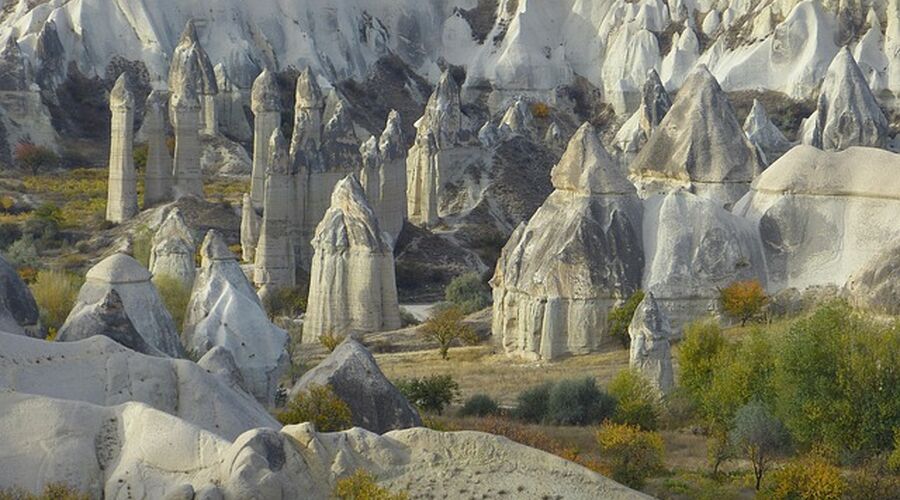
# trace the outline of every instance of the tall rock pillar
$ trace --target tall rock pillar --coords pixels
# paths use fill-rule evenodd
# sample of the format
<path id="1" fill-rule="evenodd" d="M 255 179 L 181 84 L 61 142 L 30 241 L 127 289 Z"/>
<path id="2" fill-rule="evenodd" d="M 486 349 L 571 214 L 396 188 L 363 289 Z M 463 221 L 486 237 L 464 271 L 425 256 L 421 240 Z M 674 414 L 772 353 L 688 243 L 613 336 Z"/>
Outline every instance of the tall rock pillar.
<path id="1" fill-rule="evenodd" d="M 170 155 L 167 142 L 165 120 L 165 108 L 169 99 L 163 91 L 153 90 L 147 99 L 144 123 L 144 129 L 147 134 L 147 143 L 148 149 L 145 173 L 144 200 L 144 207 L 151 207 L 171 200 L 173 187 L 172 168 L 172 159 Z"/>
<path id="2" fill-rule="evenodd" d="M 255 80 L 252 88 L 251 103 L 251 108 L 255 118 L 254 127 L 253 162 L 251 184 L 251 201 L 255 207 L 262 207 L 264 202 L 266 187 L 267 165 L 270 155 L 269 147 L 273 132 L 280 128 L 282 107 L 278 87 L 273 73 L 265 69 Z"/>
<path id="3" fill-rule="evenodd" d="M 188 196 L 203 198 L 203 189 L 200 162 L 200 141 L 199 137 L 201 106 L 193 85 L 185 85 L 172 99 L 170 112 L 175 130 L 174 176 L 175 180 L 175 194 L 177 198 Z"/>
<path id="4" fill-rule="evenodd" d="M 134 114 L 134 98 L 128 86 L 127 75 L 123 73 L 118 79 L 110 94 L 110 109 L 112 113 L 109 170 L 108 194 L 106 218 L 110 222 L 121 223 L 135 216 L 138 212 L 137 187 L 137 180 L 133 162 Z"/>
<path id="5" fill-rule="evenodd" d="M 291 227 L 294 192 L 294 177 L 296 173 L 288 151 L 288 145 L 279 128 L 275 128 L 268 145 L 269 158 L 265 181 L 263 215 L 259 238 L 255 253 L 254 283 L 260 287 L 261 298 L 279 288 L 293 286 L 296 282 L 296 270 L 293 244 L 291 236 Z"/>

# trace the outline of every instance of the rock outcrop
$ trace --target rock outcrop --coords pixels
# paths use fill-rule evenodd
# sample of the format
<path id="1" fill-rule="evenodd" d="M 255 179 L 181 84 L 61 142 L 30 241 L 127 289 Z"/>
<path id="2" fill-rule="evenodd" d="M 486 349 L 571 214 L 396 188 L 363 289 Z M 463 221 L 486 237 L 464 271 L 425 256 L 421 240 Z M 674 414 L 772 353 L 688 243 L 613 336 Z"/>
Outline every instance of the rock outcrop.
<path id="1" fill-rule="evenodd" d="M 76 490 L 98 498 L 263 498 L 270 500 L 331 497 L 336 481 L 361 469 L 369 470 L 382 487 L 417 498 L 432 495 L 451 498 L 476 486 L 482 494 L 496 497 L 512 491 L 524 499 L 557 496 L 576 499 L 603 498 L 613 500 L 650 498 L 576 464 L 498 436 L 474 432 L 443 433 L 423 428 L 394 431 L 382 437 L 359 428 L 337 433 L 319 433 L 309 424 L 284 427 L 280 432 L 273 429 L 255 429 L 227 439 L 172 416 L 141 404 L 129 403 L 116 406 L 100 406 L 12 392 L 0 393 L 0 429 L 13 429 L 24 439 L 10 439 L 0 451 L 0 488 L 18 486 L 38 492 L 47 484 L 64 480 Z"/>
<path id="2" fill-rule="evenodd" d="M 30 290 L 13 267 L 0 254 L 0 331 L 16 334 L 38 337 L 42 337 L 44 332 L 40 324 L 40 316 L 38 307 Z"/>
<path id="3" fill-rule="evenodd" d="M 761 163 L 755 147 L 745 135 L 726 94 L 706 67 L 700 66 L 685 82 L 669 111 L 629 167 L 643 197 L 681 187 L 725 205 L 734 203 L 748 190 L 751 182 L 761 169 Z"/>
<path id="4" fill-rule="evenodd" d="M 311 269 L 309 298 L 304 328 L 304 342 L 316 342 L 321 335 L 328 333 L 338 334 L 365 333 L 398 329 L 400 324 L 392 245 L 383 231 L 356 177 L 348 176 L 335 186 L 330 207 L 318 227 L 312 245 L 314 252 Z"/>
<path id="5" fill-rule="evenodd" d="M 176 198 L 187 196 L 203 199 L 204 195 L 203 190 L 200 157 L 201 153 L 200 149 L 201 103 L 194 82 L 188 79 L 184 79 L 173 88 L 170 103 L 170 115 L 175 135 L 175 147 L 173 165 L 173 175 L 175 182 L 174 194 Z"/>
<path id="6" fill-rule="evenodd" d="M 281 125 L 281 112 L 282 108 L 280 93 L 274 74 L 266 68 L 254 81 L 251 96 L 251 108 L 254 115 L 254 125 L 253 162 L 251 182 L 251 197 L 254 207 L 261 208 L 264 202 L 266 185 L 266 177 L 270 154 L 269 148 L 272 135 Z"/>
<path id="7" fill-rule="evenodd" d="M 97 335 L 105 336 L 130 349 L 143 354 L 160 357 L 167 356 L 147 343 L 137 331 L 126 313 L 124 305 L 119 295 L 114 289 L 110 289 L 100 301 L 87 307 L 82 308 L 78 313 L 69 317 L 59 331 L 56 338 L 56 342 L 69 342 L 83 340 Z"/>
<path id="8" fill-rule="evenodd" d="M 295 89 L 295 119 L 291 147 L 291 155 L 295 156 L 302 151 L 317 151 L 321 145 L 322 133 L 324 127 L 325 99 L 319 86 L 316 77 L 307 66 L 298 77 Z"/>
<path id="9" fill-rule="evenodd" d="M 256 248 L 259 238 L 261 219 L 253 205 L 250 193 L 244 193 L 242 201 L 242 213 L 240 231 L 240 236 L 242 252 L 242 258 L 244 262 L 254 262 Z"/>
<path id="10" fill-rule="evenodd" d="M 867 262 L 889 249 L 889 245 L 900 237 L 900 228 L 895 215 L 900 208 L 900 155 L 873 148 L 852 147 L 842 152 L 826 152 L 810 146 L 797 146 L 771 166 L 754 182 L 752 190 L 735 208 L 735 213 L 748 219 L 755 225 L 761 237 L 767 265 L 770 292 L 792 287 L 802 291 L 812 285 L 842 284 Z"/>
<path id="11" fill-rule="evenodd" d="M 82 309 L 91 308 L 105 300 L 110 290 L 116 291 L 124 306 L 125 312 L 137 331 L 147 344 L 169 356 L 184 357 L 184 350 L 180 342 L 172 317 L 166 308 L 156 289 L 151 282 L 151 274 L 134 259 L 122 253 L 116 253 L 103 260 L 88 271 L 86 275 L 86 281 L 79 293 L 74 307 L 68 317 L 73 319 L 79 316 Z"/>
<path id="12" fill-rule="evenodd" d="M 296 282 L 295 248 L 293 244 L 291 223 L 294 219 L 295 181 L 297 173 L 294 165 L 289 156 L 287 143 L 280 130 L 276 129 L 270 137 L 268 165 L 265 178 L 264 207 L 258 242 L 255 252 L 254 282 L 260 289 L 260 297 L 280 288 L 294 286 Z"/>
<path id="13" fill-rule="evenodd" d="M 381 228 L 390 235 L 392 244 L 396 241 L 402 229 L 407 210 L 406 195 L 406 164 L 407 154 L 402 133 L 402 126 L 399 113 L 391 110 L 384 131 L 377 140 L 374 136 L 361 146 L 360 151 L 363 161 L 363 167 L 360 176 L 360 181 Z"/>
<path id="14" fill-rule="evenodd" d="M 218 129 L 215 97 L 219 92 L 217 80 L 213 67 L 207 54 L 199 42 L 194 21 L 189 20 L 174 51 L 170 65 L 169 82 L 171 89 L 182 88 L 186 81 L 197 90 L 202 110 L 200 117 L 200 129 L 204 134 L 215 135 Z"/>
<path id="15" fill-rule="evenodd" d="M 628 164 L 646 143 L 653 132 L 660 124 L 672 105 L 672 101 L 661 80 L 656 70 L 652 70 L 647 74 L 647 79 L 642 89 L 640 106 L 623 125 L 614 138 L 617 149 L 625 155 L 623 163 Z"/>
<path id="16" fill-rule="evenodd" d="M 74 342 L 50 342 L 0 333 L 0 393 L 8 395 L 12 391 L 108 407 L 134 402 L 169 414 L 193 425 L 229 440 L 250 429 L 259 427 L 280 428 L 279 424 L 249 395 L 231 388 L 191 361 L 149 356 L 137 353 L 101 335 Z M 72 417 L 72 425 L 87 427 L 85 422 Z M 55 481 L 82 478 L 56 476 Z M 7 470 L 3 465 L 0 471 Z"/>
<path id="17" fill-rule="evenodd" d="M 630 367 L 638 372 L 643 376 L 662 394 L 666 394 L 674 388 L 674 379 L 670 341 L 672 337 L 672 332 L 668 319 L 657 303 L 652 293 L 648 292 L 636 310 L 628 330 L 630 341 Z"/>
<path id="18" fill-rule="evenodd" d="M 416 409 L 410 404 L 399 390 L 384 376 L 371 353 L 362 344 L 349 337 L 327 357 L 314 368 L 304 374 L 291 391 L 292 397 L 315 386 L 330 386 L 338 397 L 347 403 L 351 411 L 354 426 L 360 427 L 376 433 L 382 434 L 388 431 L 421 426 L 422 422 Z"/>
<path id="19" fill-rule="evenodd" d="M 593 127 L 586 123 L 573 136 L 564 155 L 551 174 L 555 190 L 528 223 L 518 227 L 504 248 L 492 282 L 494 293 L 493 334 L 501 339 L 506 352 L 529 358 L 552 359 L 567 354 L 582 354 L 597 349 L 604 341 L 608 310 L 619 300 L 627 297 L 640 288 L 644 262 L 641 236 L 642 206 L 633 186 L 603 147 Z"/>
<path id="20" fill-rule="evenodd" d="M 643 289 L 653 294 L 656 301 L 665 312 L 676 330 L 680 330 L 685 324 L 718 308 L 719 290 L 735 281 L 758 280 L 764 287 L 767 282 L 765 261 L 758 233 L 753 224 L 721 208 L 717 203 L 682 190 L 677 190 L 664 195 L 656 195 L 644 201 L 643 241 L 647 265 L 644 272 Z"/>
<path id="21" fill-rule="evenodd" d="M 185 344 L 189 350 L 202 357 L 217 347 L 225 348 L 230 354 L 239 371 L 242 385 L 263 404 L 273 406 L 280 377 L 290 363 L 286 349 L 289 339 L 287 333 L 270 322 L 253 287 L 244 274 L 234 254 L 226 245 L 220 234 L 211 230 L 205 238 L 200 250 L 202 261 L 200 271 L 195 281 L 188 306 L 183 335 Z"/>
<path id="22" fill-rule="evenodd" d="M 186 224 L 179 208 L 175 207 L 171 209 L 166 217 L 153 236 L 149 264 L 149 270 L 155 279 L 164 276 L 174 279 L 184 287 L 188 289 L 193 285 L 196 269 L 196 254 L 197 246 L 191 230 Z"/>
<path id="23" fill-rule="evenodd" d="M 756 99 L 754 99 L 752 108 L 744 123 L 743 129 L 749 139 L 763 154 L 765 163 L 770 164 L 779 158 L 792 147 L 792 145 L 777 126 L 770 120 L 764 106 Z"/>
<path id="24" fill-rule="evenodd" d="M 816 110 L 810 118 L 813 124 L 812 136 L 810 144 L 821 149 L 830 150 L 843 150 L 853 146 L 867 146 L 885 148 L 889 138 L 889 129 L 887 121 L 852 54 L 846 46 L 838 52 L 828 69 L 820 92 Z"/>
<path id="25" fill-rule="evenodd" d="M 516 98 L 506 111 L 501 121 L 501 127 L 506 126 L 511 134 L 521 135 L 528 138 L 532 138 L 535 132 L 534 119 L 531 109 L 527 101 L 520 96 Z"/>
<path id="26" fill-rule="evenodd" d="M 133 158 L 134 122 L 134 98 L 129 87 L 128 76 L 123 73 L 117 80 L 110 94 L 111 128 L 107 208 L 105 220 L 116 223 L 123 223 L 138 214 L 137 180 Z"/>
<path id="27" fill-rule="evenodd" d="M 173 165 L 168 147 L 165 118 L 168 101 L 168 96 L 161 91 L 153 90 L 147 98 L 143 127 L 147 140 L 147 156 L 145 173 L 144 196 L 144 207 L 147 208 L 167 202 L 172 200 L 173 180 L 172 173 Z"/>

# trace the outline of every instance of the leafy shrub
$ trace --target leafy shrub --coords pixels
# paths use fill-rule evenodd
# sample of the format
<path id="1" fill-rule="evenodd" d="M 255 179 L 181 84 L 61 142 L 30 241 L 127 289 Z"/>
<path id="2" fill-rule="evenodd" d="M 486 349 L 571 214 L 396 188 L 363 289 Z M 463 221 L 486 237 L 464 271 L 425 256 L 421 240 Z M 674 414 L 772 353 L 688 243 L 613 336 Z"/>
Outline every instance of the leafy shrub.
<path id="1" fill-rule="evenodd" d="M 609 383 L 608 390 L 610 394 L 616 401 L 615 412 L 613 416 L 613 422 L 634 425 L 644 430 L 657 430 L 662 409 L 659 395 L 656 390 L 647 379 L 637 372 L 631 369 L 622 371 Z"/>
<path id="2" fill-rule="evenodd" d="M 153 282 L 159 293 L 166 307 L 173 319 L 176 327 L 179 331 L 182 329 L 190 299 L 191 293 L 191 289 L 178 279 L 174 277 L 166 275 L 153 276 Z"/>
<path id="3" fill-rule="evenodd" d="M 285 317 L 295 318 L 301 315 L 306 310 L 307 306 L 308 289 L 305 287 L 297 286 L 295 287 L 283 287 L 275 290 L 266 297 L 263 304 L 270 318 Z"/>
<path id="4" fill-rule="evenodd" d="M 608 317 L 607 324 L 607 329 L 611 338 L 618 339 L 627 348 L 630 344 L 630 337 L 628 330 L 634 315 L 635 311 L 643 300 L 645 295 L 641 289 L 634 293 L 620 306 L 613 308 Z"/>
<path id="5" fill-rule="evenodd" d="M 680 345 L 677 354 L 680 370 L 680 384 L 696 401 L 700 401 L 709 387 L 719 354 L 725 348 L 725 340 L 720 328 L 714 321 L 695 321 L 686 327 L 683 340 Z"/>
<path id="6" fill-rule="evenodd" d="M 446 300 L 460 309 L 463 315 L 467 315 L 490 306 L 491 302 L 491 294 L 489 289 L 482 281 L 480 276 L 476 273 L 466 273 L 453 279 L 447 287 L 445 291 L 445 296 Z"/>
<path id="7" fill-rule="evenodd" d="M 332 330 L 322 334 L 318 339 L 320 344 L 325 347 L 328 352 L 332 352 L 345 340 L 346 336 L 335 334 Z"/>
<path id="8" fill-rule="evenodd" d="M 742 326 L 762 312 L 763 308 L 769 300 L 762 286 L 758 280 L 734 282 L 727 287 L 719 291 L 719 299 L 723 312 L 728 316 L 740 322 Z"/>
<path id="9" fill-rule="evenodd" d="M 40 261 L 34 241 L 30 236 L 24 236 L 8 247 L 5 255 L 6 259 L 15 267 L 22 268 L 35 268 L 40 265 Z"/>
<path id="10" fill-rule="evenodd" d="M 20 489 L 0 490 L 0 500 L 90 500 L 90 495 L 81 493 L 66 484 L 60 483 L 53 483 L 45 486 L 41 493 L 35 494 Z"/>
<path id="11" fill-rule="evenodd" d="M 894 440 L 893 451 L 888 455 L 887 462 L 887 466 L 892 472 L 896 473 L 900 473 L 900 426 L 894 430 Z"/>
<path id="12" fill-rule="evenodd" d="M 58 163 L 59 158 L 51 149 L 28 142 L 21 142 L 16 147 L 14 153 L 14 161 L 23 168 L 27 168 L 33 175 L 37 175 L 40 170 L 44 168 Z"/>
<path id="13" fill-rule="evenodd" d="M 464 315 L 462 311 L 456 307 L 448 307 L 437 312 L 422 325 L 421 330 L 424 336 L 428 339 L 438 343 L 441 357 L 445 360 L 449 359 L 449 349 L 454 343 L 461 342 L 472 345 L 478 342 L 477 334 L 471 327 L 463 322 Z"/>
<path id="14" fill-rule="evenodd" d="M 766 493 L 766 497 L 775 500 L 807 499 L 824 500 L 842 500 L 847 486 L 839 468 L 831 464 L 820 456 L 813 455 L 789 461 L 783 468 L 772 472 L 772 484 Z"/>
<path id="15" fill-rule="evenodd" d="M 73 273 L 57 270 L 43 270 L 38 272 L 34 281 L 30 286 L 31 291 L 39 308 L 42 325 L 47 328 L 51 335 L 55 334 L 64 323 L 75 304 L 83 280 L 80 276 Z"/>
<path id="16" fill-rule="evenodd" d="M 399 381 L 394 384 L 407 399 L 411 403 L 423 411 L 441 414 L 446 407 L 458 398 L 460 392 L 458 383 L 454 381 L 450 375 L 432 375 L 428 377 L 404 379 Z"/>
<path id="17" fill-rule="evenodd" d="M 729 437 L 732 447 L 751 462 L 755 479 L 755 485 L 756 491 L 760 489 L 762 478 L 768 470 L 775 455 L 785 450 L 788 443 L 788 435 L 780 421 L 761 403 L 753 402 L 739 409 L 734 420 L 734 424 Z"/>
<path id="18" fill-rule="evenodd" d="M 537 102 L 531 105 L 531 110 L 532 114 L 535 118 L 542 119 L 549 117 L 550 113 L 550 106 L 543 102 Z"/>
<path id="19" fill-rule="evenodd" d="M 349 406 L 335 394 L 330 386 L 312 386 L 306 391 L 301 392 L 287 403 L 286 408 L 276 414 L 276 418 L 284 425 L 291 425 L 306 422 L 312 423 L 317 431 L 324 432 L 336 432 L 352 428 L 352 415 Z"/>
<path id="20" fill-rule="evenodd" d="M 663 442 L 661 436 L 655 432 L 643 431 L 636 426 L 604 422 L 597 433 L 597 439 L 606 464 L 613 479 L 633 488 L 639 488 L 643 486 L 645 480 L 663 469 Z"/>
<path id="21" fill-rule="evenodd" d="M 459 412 L 459 416 L 471 416 L 484 417 L 490 415 L 495 415 L 499 413 L 499 407 L 496 401 L 488 395 L 482 394 L 477 394 L 468 398 Z"/>
<path id="22" fill-rule="evenodd" d="M 351 475 L 337 481 L 335 485 L 333 496 L 336 500 L 406 500 L 408 496 L 405 492 L 398 493 L 394 493 L 389 490 L 378 485 L 374 477 L 368 472 L 363 469 L 359 469 Z"/>
<path id="23" fill-rule="evenodd" d="M 60 231 L 61 222 L 63 219 L 62 211 L 55 205 L 45 203 L 33 212 L 30 218 L 25 221 L 22 227 L 22 234 L 30 237 L 35 240 L 39 240 L 45 242 L 50 242 L 58 239 Z"/>
<path id="24" fill-rule="evenodd" d="M 545 420 L 549 423 L 560 425 L 589 425 L 598 423 L 612 416 L 615 410 L 615 400 L 599 388 L 594 378 L 589 377 L 581 379 L 563 380 L 556 383 L 550 391 L 547 406 L 547 414 Z"/>
<path id="25" fill-rule="evenodd" d="M 549 382 L 525 390 L 518 395 L 517 400 L 517 405 L 514 414 L 518 419 L 532 423 L 539 423 L 544 420 L 548 412 L 549 397 L 553 384 Z"/>
<path id="26" fill-rule="evenodd" d="M 421 324 L 421 322 L 419 319 L 406 309 L 401 307 L 400 312 L 401 325 L 405 328 L 405 327 L 414 326 Z"/>

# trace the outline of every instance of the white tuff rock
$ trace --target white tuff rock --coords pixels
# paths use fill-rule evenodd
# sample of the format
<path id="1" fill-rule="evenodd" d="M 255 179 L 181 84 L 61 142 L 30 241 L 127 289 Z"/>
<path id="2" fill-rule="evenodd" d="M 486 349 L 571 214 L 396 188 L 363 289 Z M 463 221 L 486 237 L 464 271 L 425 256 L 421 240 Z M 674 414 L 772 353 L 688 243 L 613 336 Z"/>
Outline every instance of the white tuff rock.
<path id="1" fill-rule="evenodd" d="M 407 154 L 402 132 L 402 127 L 399 113 L 391 110 L 384 131 L 378 139 L 373 136 L 359 148 L 363 161 L 363 166 L 360 176 L 360 181 L 364 188 L 366 195 L 383 231 L 388 232 L 392 244 L 396 241 L 402 229 L 407 210 L 406 193 L 406 166 Z"/>
<path id="2" fill-rule="evenodd" d="M 147 154 L 144 189 L 144 208 L 150 207 L 171 201 L 172 197 L 173 183 L 172 171 L 173 167 L 172 158 L 168 149 L 165 119 L 168 102 L 168 96 L 163 91 L 153 90 L 147 98 L 143 128 L 147 137 Z"/>
<path id="3" fill-rule="evenodd" d="M 756 99 L 754 99 L 752 108 L 744 123 L 743 129 L 749 139 L 764 154 L 766 163 L 771 163 L 775 161 L 779 158 L 792 147 L 792 145 L 777 126 L 770 120 L 766 111 L 762 104 Z"/>
<path id="4" fill-rule="evenodd" d="M 658 305 L 652 293 L 648 292 L 636 310 L 628 330 L 630 338 L 630 366 L 642 375 L 662 394 L 666 394 L 674 388 L 674 379 L 670 341 L 672 337 L 672 331 L 665 313 Z"/>
<path id="5" fill-rule="evenodd" d="M 295 250 L 292 239 L 291 226 L 295 196 L 294 183 L 297 172 L 289 156 L 287 143 L 279 128 L 272 133 L 268 148 L 269 156 L 265 178 L 264 207 L 258 242 L 255 252 L 255 260 L 254 283 L 259 286 L 261 297 L 280 288 L 294 286 L 296 282 Z"/>
<path id="6" fill-rule="evenodd" d="M 188 289 L 192 286 L 196 272 L 195 258 L 197 247 L 192 231 L 185 222 L 180 210 L 176 207 L 171 210 L 157 230 L 153 237 L 149 263 L 149 270 L 155 279 L 164 276 L 174 279 L 184 287 Z"/>
<path id="7" fill-rule="evenodd" d="M 261 208 L 264 202 L 266 177 L 270 153 L 270 142 L 273 134 L 281 125 L 281 98 L 274 74 L 266 68 L 257 78 L 254 82 L 251 97 L 251 108 L 254 115 L 254 135 L 251 186 L 251 197 L 254 207 Z"/>
<path id="8" fill-rule="evenodd" d="M 110 147 L 108 193 L 106 219 L 111 222 L 120 223 L 128 220 L 138 214 L 137 179 L 133 161 L 134 117 L 134 98 L 129 88 L 128 77 L 124 72 L 117 80 L 115 85 L 110 93 L 110 108 L 112 115 Z"/>
<path id="9" fill-rule="evenodd" d="M 175 148 L 173 166 L 173 174 L 175 182 L 175 198 L 189 196 L 203 199 L 202 173 L 200 163 L 200 136 L 199 132 L 201 115 L 201 104 L 194 83 L 189 80 L 184 80 L 181 86 L 174 88 L 170 102 L 170 115 L 175 133 Z"/>

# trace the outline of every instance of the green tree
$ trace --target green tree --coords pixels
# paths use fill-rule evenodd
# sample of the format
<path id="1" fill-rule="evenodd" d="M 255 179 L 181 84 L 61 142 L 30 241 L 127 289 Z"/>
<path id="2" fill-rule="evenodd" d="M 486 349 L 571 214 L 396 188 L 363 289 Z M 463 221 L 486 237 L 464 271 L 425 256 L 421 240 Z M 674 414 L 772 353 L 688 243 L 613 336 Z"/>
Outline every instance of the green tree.
<path id="1" fill-rule="evenodd" d="M 598 387 L 594 378 L 588 377 L 581 379 L 574 379 L 562 380 L 554 384 L 549 393 L 545 421 L 557 425 L 589 425 L 596 424 L 612 416 L 615 411 L 616 404 L 615 399 L 604 392 Z"/>
<path id="2" fill-rule="evenodd" d="M 468 344 L 474 344 L 478 342 L 477 335 L 472 327 L 463 322 L 464 314 L 459 308 L 452 306 L 439 311 L 421 326 L 421 331 L 426 338 L 437 343 L 441 357 L 445 360 L 449 360 L 449 348 L 455 343 L 460 342 Z"/>
<path id="3" fill-rule="evenodd" d="M 745 281 L 735 282 L 723 289 L 719 290 L 719 299 L 722 309 L 728 316 L 741 322 L 742 327 L 751 319 L 758 316 L 762 311 L 769 299 L 764 289 L 758 280 Z"/>
<path id="4" fill-rule="evenodd" d="M 628 330 L 637 308 L 643 300 L 645 295 L 642 290 L 638 290 L 633 294 L 620 306 L 613 308 L 609 314 L 607 322 L 607 329 L 611 338 L 618 339 L 627 348 L 630 344 L 630 336 Z"/>
<path id="5" fill-rule="evenodd" d="M 466 273 L 455 278 L 450 282 L 445 291 L 445 299 L 460 309 L 465 316 L 490 306 L 491 302 L 491 292 L 477 273 Z"/>
<path id="6" fill-rule="evenodd" d="M 288 402 L 286 408 L 276 414 L 276 418 L 284 425 L 292 425 L 310 421 L 318 432 L 333 432 L 345 430 L 352 427 L 352 415 L 349 406 L 335 394 L 332 388 L 327 386 L 312 386 L 298 394 Z"/>
<path id="7" fill-rule="evenodd" d="M 21 142 L 15 147 L 14 158 L 17 164 L 28 169 L 34 175 L 38 175 L 39 171 L 44 168 L 58 163 L 59 158 L 51 149 L 28 142 Z"/>
<path id="8" fill-rule="evenodd" d="M 710 384 L 719 354 L 724 350 L 726 343 L 718 324 L 710 320 L 696 321 L 687 326 L 685 330 L 684 339 L 679 346 L 677 356 L 680 368 L 680 383 L 693 398 L 699 402 Z"/>
<path id="9" fill-rule="evenodd" d="M 404 492 L 394 493 L 389 490 L 378 485 L 373 475 L 363 469 L 359 469 L 351 475 L 341 479 L 336 482 L 333 496 L 336 500 L 408 500 L 408 495 Z"/>
<path id="10" fill-rule="evenodd" d="M 615 412 L 613 416 L 613 422 L 635 425 L 644 430 L 652 431 L 657 429 L 662 409 L 660 398 L 655 388 L 650 384 L 648 380 L 635 370 L 627 369 L 618 373 L 608 386 L 609 394 L 616 399 Z"/>
<path id="11" fill-rule="evenodd" d="M 442 414 L 445 408 L 459 397 L 460 391 L 458 383 L 449 375 L 434 375 L 420 378 L 402 379 L 394 384 L 413 405 L 424 411 Z"/>
<path id="12" fill-rule="evenodd" d="M 661 436 L 655 432 L 642 431 L 639 427 L 626 424 L 618 424 L 610 422 L 603 422 L 597 434 L 597 438 L 605 463 L 608 467 L 613 479 L 633 488 L 639 488 L 643 486 L 645 480 L 663 469 L 663 452 L 664 448 Z"/>
<path id="13" fill-rule="evenodd" d="M 751 462 L 754 474 L 756 491 L 760 489 L 762 479 L 770 467 L 773 459 L 780 453 L 786 449 L 788 442 L 788 435 L 782 424 L 762 403 L 752 402 L 739 409 L 736 414 L 730 436 L 731 445 Z"/>

